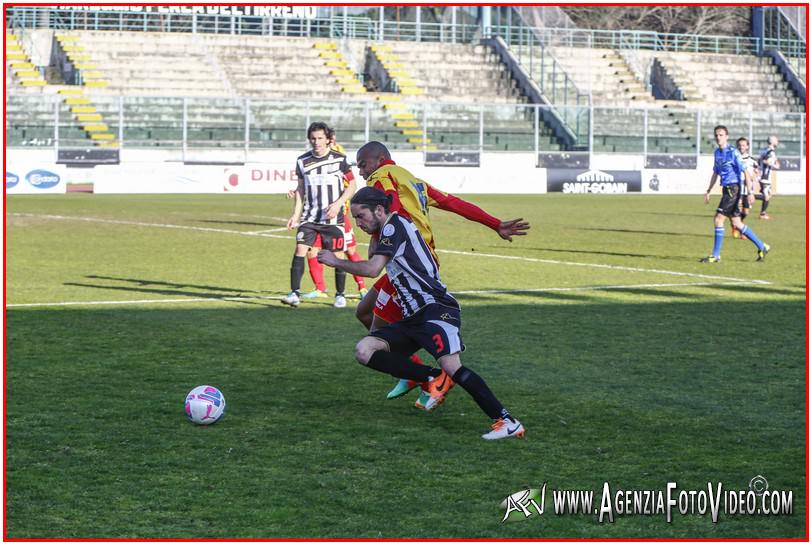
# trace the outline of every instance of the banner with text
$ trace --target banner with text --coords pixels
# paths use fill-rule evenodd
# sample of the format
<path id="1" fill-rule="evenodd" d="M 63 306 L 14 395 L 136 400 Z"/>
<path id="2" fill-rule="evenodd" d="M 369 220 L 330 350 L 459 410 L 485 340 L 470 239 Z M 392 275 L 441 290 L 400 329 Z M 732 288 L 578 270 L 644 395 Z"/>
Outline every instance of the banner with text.
<path id="1" fill-rule="evenodd" d="M 558 169 L 547 169 L 547 192 L 576 193 L 607 193 L 612 194 L 636 192 L 641 192 L 641 171 L 607 170 Z"/>
<path id="2" fill-rule="evenodd" d="M 10 159 L 7 164 L 5 190 L 7 194 L 49 194 L 66 193 L 65 168 L 54 163 L 18 163 Z"/>

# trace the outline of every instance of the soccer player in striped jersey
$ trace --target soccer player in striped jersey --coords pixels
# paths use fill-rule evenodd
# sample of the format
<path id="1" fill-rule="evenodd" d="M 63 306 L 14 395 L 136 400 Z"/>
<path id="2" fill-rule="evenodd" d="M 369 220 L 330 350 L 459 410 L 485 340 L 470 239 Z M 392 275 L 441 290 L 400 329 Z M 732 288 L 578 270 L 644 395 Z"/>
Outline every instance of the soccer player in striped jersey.
<path id="1" fill-rule="evenodd" d="M 710 198 L 710 192 L 717 181 L 720 180 L 722 195 L 713 220 L 715 229 L 713 251 L 711 255 L 700 260 L 705 263 L 716 263 L 721 261 L 721 250 L 724 237 L 724 225 L 725 217 L 729 218 L 732 225 L 736 228 L 757 247 L 757 261 L 763 261 L 770 250 L 770 246 L 762 242 L 752 230 L 741 222 L 740 201 L 741 184 L 746 168 L 738 151 L 733 146 L 728 144 L 728 129 L 721 125 L 714 128 L 714 134 L 718 148 L 714 153 L 714 162 L 713 173 L 707 190 L 704 196 L 704 201 L 707 205 Z"/>
<path id="2" fill-rule="evenodd" d="M 772 181 L 771 183 L 772 170 L 780 168 L 780 163 L 777 158 L 776 149 L 779 143 L 778 137 L 774 135 L 770 135 L 767 141 L 767 147 L 762 151 L 759 159 L 761 174 L 760 180 L 761 192 L 757 199 L 762 201 L 762 206 L 759 218 L 765 220 L 771 219 L 767 211 L 772 192 L 771 191 Z"/>
<path id="3" fill-rule="evenodd" d="M 374 236 L 371 244 L 369 261 L 354 262 L 341 259 L 331 252 L 320 251 L 317 258 L 323 263 L 354 274 L 375 278 L 385 269 L 401 300 L 402 320 L 371 331 L 356 345 L 356 358 L 361 364 L 396 377 L 429 384 L 430 397 L 425 405 L 428 411 L 443 403 L 452 381 L 468 392 L 479 406 L 492 420 L 491 431 L 482 435 L 483 439 L 492 440 L 512 437 L 523 438 L 526 430 L 500 402 L 479 374 L 461 364 L 460 354 L 464 349 L 461 334 L 460 306 L 441 280 L 434 254 L 415 224 L 401 213 L 390 211 L 391 196 L 373 187 L 364 187 L 351 199 L 351 210 L 359 228 Z M 434 356 L 441 369 L 415 364 L 406 356 L 422 347 Z"/>
<path id="4" fill-rule="evenodd" d="M 736 142 L 738 150 L 742 158 L 745 168 L 745 178 L 742 183 L 741 202 L 741 218 L 742 222 L 746 219 L 755 199 L 754 194 L 754 182 L 758 174 L 758 160 L 750 155 L 750 147 L 749 140 L 745 137 L 741 137 Z M 731 225 L 734 238 L 741 238 L 741 233 L 735 226 Z"/>
<path id="5" fill-rule="evenodd" d="M 438 190 L 426 182 L 416 177 L 407 170 L 395 164 L 388 149 L 380 142 L 373 141 L 367 143 L 359 149 L 356 155 L 359 173 L 366 181 L 368 187 L 376 187 L 392 198 L 392 210 L 414 223 L 437 260 L 434 237 L 428 215 L 428 207 L 434 207 L 453 212 L 465 218 L 485 225 L 496 231 L 502 239 L 512 241 L 513 236 L 525 235 L 530 225 L 521 218 L 505 221 L 493 217 L 477 206 L 451 195 Z M 369 329 L 374 330 L 401 319 L 401 309 L 397 293 L 387 276 L 382 276 L 375 284 L 357 307 L 356 316 Z M 387 395 L 388 400 L 399 397 L 418 385 L 413 382 L 402 380 Z M 419 408 L 425 408 L 426 395 L 421 393 L 415 405 Z"/>
<path id="6" fill-rule="evenodd" d="M 298 182 L 293 213 L 287 223 L 287 228 L 292 229 L 298 225 L 295 250 L 291 268 L 291 292 L 282 299 L 282 303 L 297 307 L 300 303 L 300 290 L 304 267 L 305 256 L 315 243 L 316 236 L 320 235 L 324 249 L 344 256 L 344 204 L 356 190 L 353 175 L 345 156 L 329 148 L 329 128 L 324 122 L 313 122 L 308 128 L 307 135 L 313 149 L 297 158 L 296 169 Z M 336 294 L 334 304 L 336 308 L 347 307 L 344 292 L 346 274 L 342 271 L 335 270 Z"/>
<path id="7" fill-rule="evenodd" d="M 303 294 L 303 299 L 327 298 L 323 267 L 316 258 L 317 249 L 321 249 L 321 239 L 318 235 L 313 249 L 307 253 L 308 269 L 315 287 L 313 291 Z M 347 257 L 352 261 L 360 261 L 361 257 L 357 252 L 357 241 L 353 229 L 350 217 L 349 200 L 345 203 L 344 216 L 344 229 L 345 250 Z M 336 141 L 336 130 L 330 127 L 328 137 L 330 148 L 339 153 L 346 155 L 344 147 Z M 353 278 L 357 285 L 360 297 L 363 298 L 367 291 L 364 277 L 354 275 Z M 349 181 L 345 177 L 345 188 Z"/>

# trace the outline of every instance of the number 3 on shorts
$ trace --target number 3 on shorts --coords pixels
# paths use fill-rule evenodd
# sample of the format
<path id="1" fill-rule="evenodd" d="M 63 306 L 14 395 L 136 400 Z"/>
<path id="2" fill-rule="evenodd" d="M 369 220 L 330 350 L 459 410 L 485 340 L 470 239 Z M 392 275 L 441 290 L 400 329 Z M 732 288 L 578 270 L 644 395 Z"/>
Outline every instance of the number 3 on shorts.
<path id="1" fill-rule="evenodd" d="M 437 353 L 441 353 L 444 349 L 444 344 L 441 335 L 437 334 L 435 334 L 432 338 L 437 348 Z"/>

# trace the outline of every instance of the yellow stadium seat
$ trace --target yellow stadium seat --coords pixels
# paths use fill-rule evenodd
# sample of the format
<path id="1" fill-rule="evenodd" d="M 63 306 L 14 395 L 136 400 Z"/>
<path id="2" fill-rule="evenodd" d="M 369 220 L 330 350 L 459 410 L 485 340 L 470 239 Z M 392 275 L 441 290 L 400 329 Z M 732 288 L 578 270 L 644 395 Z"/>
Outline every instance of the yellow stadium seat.
<path id="1" fill-rule="evenodd" d="M 40 72 L 36 70 L 24 69 L 14 69 L 14 74 L 21 78 L 38 78 L 41 76 Z"/>
<path id="2" fill-rule="evenodd" d="M 76 115 L 76 120 L 80 122 L 93 121 L 102 121 L 104 117 L 100 114 L 96 113 L 81 113 Z"/>

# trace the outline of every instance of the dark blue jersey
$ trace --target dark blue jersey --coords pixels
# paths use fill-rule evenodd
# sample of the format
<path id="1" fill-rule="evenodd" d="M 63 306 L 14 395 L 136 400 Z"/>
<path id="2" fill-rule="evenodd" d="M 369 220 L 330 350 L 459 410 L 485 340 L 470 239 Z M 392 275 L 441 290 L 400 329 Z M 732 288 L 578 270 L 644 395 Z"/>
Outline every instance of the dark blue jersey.
<path id="1" fill-rule="evenodd" d="M 372 255 L 383 255 L 390 258 L 386 266 L 388 276 L 400 299 L 404 319 L 412 316 L 422 308 L 430 304 L 438 304 L 458 309 L 459 305 L 441 281 L 437 264 L 429 248 L 414 223 L 396 213 L 392 213 L 381 229 L 378 243 Z"/>

